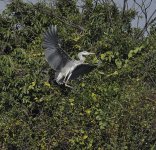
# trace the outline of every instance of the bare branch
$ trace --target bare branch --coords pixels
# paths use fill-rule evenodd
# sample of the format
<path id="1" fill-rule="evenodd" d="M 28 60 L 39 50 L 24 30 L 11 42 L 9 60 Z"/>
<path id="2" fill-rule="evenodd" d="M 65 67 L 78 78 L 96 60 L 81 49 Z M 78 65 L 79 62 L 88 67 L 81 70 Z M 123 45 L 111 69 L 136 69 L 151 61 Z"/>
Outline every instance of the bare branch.
<path id="1" fill-rule="evenodd" d="M 145 23 L 144 27 L 138 35 L 137 37 L 138 37 L 143 34 L 146 29 L 148 28 L 151 23 L 153 23 L 153 19 L 152 18 L 156 12 L 156 9 L 155 9 L 152 14 L 149 18 L 147 22 Z M 155 20 L 156 18 L 156 17 L 154 18 Z M 151 21 L 151 19 L 152 19 L 152 20 Z"/>
<path id="2" fill-rule="evenodd" d="M 112 4 L 115 6 L 116 6 L 116 2 L 115 4 L 114 0 L 111 0 Z"/>
<path id="3" fill-rule="evenodd" d="M 137 4 L 137 7 L 138 5 L 141 10 L 141 13 L 143 13 L 145 19 L 145 23 L 143 28 L 139 34 L 139 36 L 143 34 L 145 32 L 147 32 L 149 35 L 148 28 L 151 23 L 150 23 L 152 18 L 156 12 L 154 11 L 150 17 L 148 19 L 148 10 L 150 7 L 152 3 L 152 0 L 150 0 L 146 5 L 147 0 L 142 0 L 141 4 L 140 4 L 135 0 L 134 1 L 134 3 Z M 137 26 L 138 28 L 139 20 L 139 15 L 138 18 Z"/>
<path id="4" fill-rule="evenodd" d="M 84 28 L 82 26 L 75 24 L 71 22 L 66 21 L 68 20 L 68 19 L 64 17 L 60 17 L 53 13 L 51 14 L 60 21 L 72 27 L 79 29 L 80 31 L 84 31 Z"/>
<path id="5" fill-rule="evenodd" d="M 125 13 L 127 2 L 127 0 L 124 0 L 123 6 L 123 10 L 122 13 L 123 11 L 122 15 L 123 20 L 124 18 Z"/>

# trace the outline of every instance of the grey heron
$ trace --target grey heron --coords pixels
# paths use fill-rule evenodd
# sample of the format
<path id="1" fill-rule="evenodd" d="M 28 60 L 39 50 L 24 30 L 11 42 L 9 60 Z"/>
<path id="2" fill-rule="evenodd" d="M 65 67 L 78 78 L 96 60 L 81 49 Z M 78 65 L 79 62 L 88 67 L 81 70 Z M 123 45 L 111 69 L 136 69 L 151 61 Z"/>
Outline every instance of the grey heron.
<path id="1" fill-rule="evenodd" d="M 85 56 L 95 54 L 90 52 L 85 51 L 78 53 L 79 60 L 74 60 L 70 58 L 64 50 L 59 46 L 58 42 L 57 27 L 52 25 L 48 29 L 44 34 L 43 38 L 43 47 L 45 50 L 45 57 L 48 63 L 55 72 L 55 80 L 59 85 L 62 84 L 63 84 L 68 87 L 72 87 L 68 85 L 68 81 L 71 80 L 78 78 L 81 75 L 85 75 L 83 74 L 88 73 L 93 70 L 96 66 L 97 65 L 91 65 L 87 63 L 84 63 L 85 59 L 84 55 Z"/>

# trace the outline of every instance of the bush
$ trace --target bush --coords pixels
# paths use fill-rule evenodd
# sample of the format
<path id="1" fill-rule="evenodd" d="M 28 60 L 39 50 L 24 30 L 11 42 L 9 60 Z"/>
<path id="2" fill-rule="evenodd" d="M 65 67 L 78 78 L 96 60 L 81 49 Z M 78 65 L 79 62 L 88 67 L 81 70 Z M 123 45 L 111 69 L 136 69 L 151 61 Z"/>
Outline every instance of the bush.
<path id="1" fill-rule="evenodd" d="M 122 12 L 115 6 L 108 3 L 100 3 L 94 6 L 91 1 L 85 0 L 82 13 L 76 6 L 75 0 L 68 4 L 64 1 L 57 1 L 56 6 L 51 8 L 44 3 L 29 4 L 18 0 L 10 3 L 0 17 L 1 22 L 0 39 L 1 44 L 0 61 L 0 128 L 0 149 L 96 149 L 100 150 L 105 149 L 155 149 L 156 140 L 155 138 L 156 132 L 155 119 L 156 110 L 155 101 L 156 97 L 155 80 L 155 67 L 156 63 L 155 58 L 155 34 L 151 33 L 148 37 L 135 38 L 137 31 L 131 27 L 131 22 L 136 13 L 131 10 L 126 12 L 124 18 L 122 18 Z M 81 78 L 81 80 L 72 81 L 73 90 L 65 89 L 57 86 L 51 82 L 53 77 L 54 72 L 50 68 L 45 60 L 42 45 L 42 34 L 50 24 L 57 24 L 59 32 L 60 41 L 62 48 L 70 54 L 75 56 L 78 52 L 85 49 L 96 53 L 95 57 L 86 58 L 88 62 L 93 63 L 101 62 L 100 66 L 88 75 Z M 20 28 L 13 28 L 20 22 Z"/>

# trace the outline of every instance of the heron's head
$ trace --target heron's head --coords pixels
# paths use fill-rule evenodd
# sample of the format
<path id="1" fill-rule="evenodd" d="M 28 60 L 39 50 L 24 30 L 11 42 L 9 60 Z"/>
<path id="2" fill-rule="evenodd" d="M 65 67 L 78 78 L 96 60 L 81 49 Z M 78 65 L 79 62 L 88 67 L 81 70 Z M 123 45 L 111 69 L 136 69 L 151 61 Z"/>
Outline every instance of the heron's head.
<path id="1" fill-rule="evenodd" d="M 96 53 L 93 53 L 85 51 L 80 52 L 81 55 L 87 55 L 85 56 L 94 54 Z"/>
<path id="2" fill-rule="evenodd" d="M 81 51 L 83 52 L 78 53 L 78 56 L 81 62 L 84 62 L 85 61 L 85 57 L 82 56 L 85 56 L 95 54 L 90 52 L 85 51 Z"/>

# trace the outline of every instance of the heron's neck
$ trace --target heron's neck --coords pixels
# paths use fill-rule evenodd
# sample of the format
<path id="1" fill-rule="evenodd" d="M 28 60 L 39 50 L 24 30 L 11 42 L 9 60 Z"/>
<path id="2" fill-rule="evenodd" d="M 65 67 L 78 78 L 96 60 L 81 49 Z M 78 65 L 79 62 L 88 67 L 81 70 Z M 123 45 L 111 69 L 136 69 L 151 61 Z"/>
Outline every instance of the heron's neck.
<path id="1" fill-rule="evenodd" d="M 84 62 L 85 61 L 85 57 L 80 53 L 79 52 L 78 57 L 81 62 Z"/>

